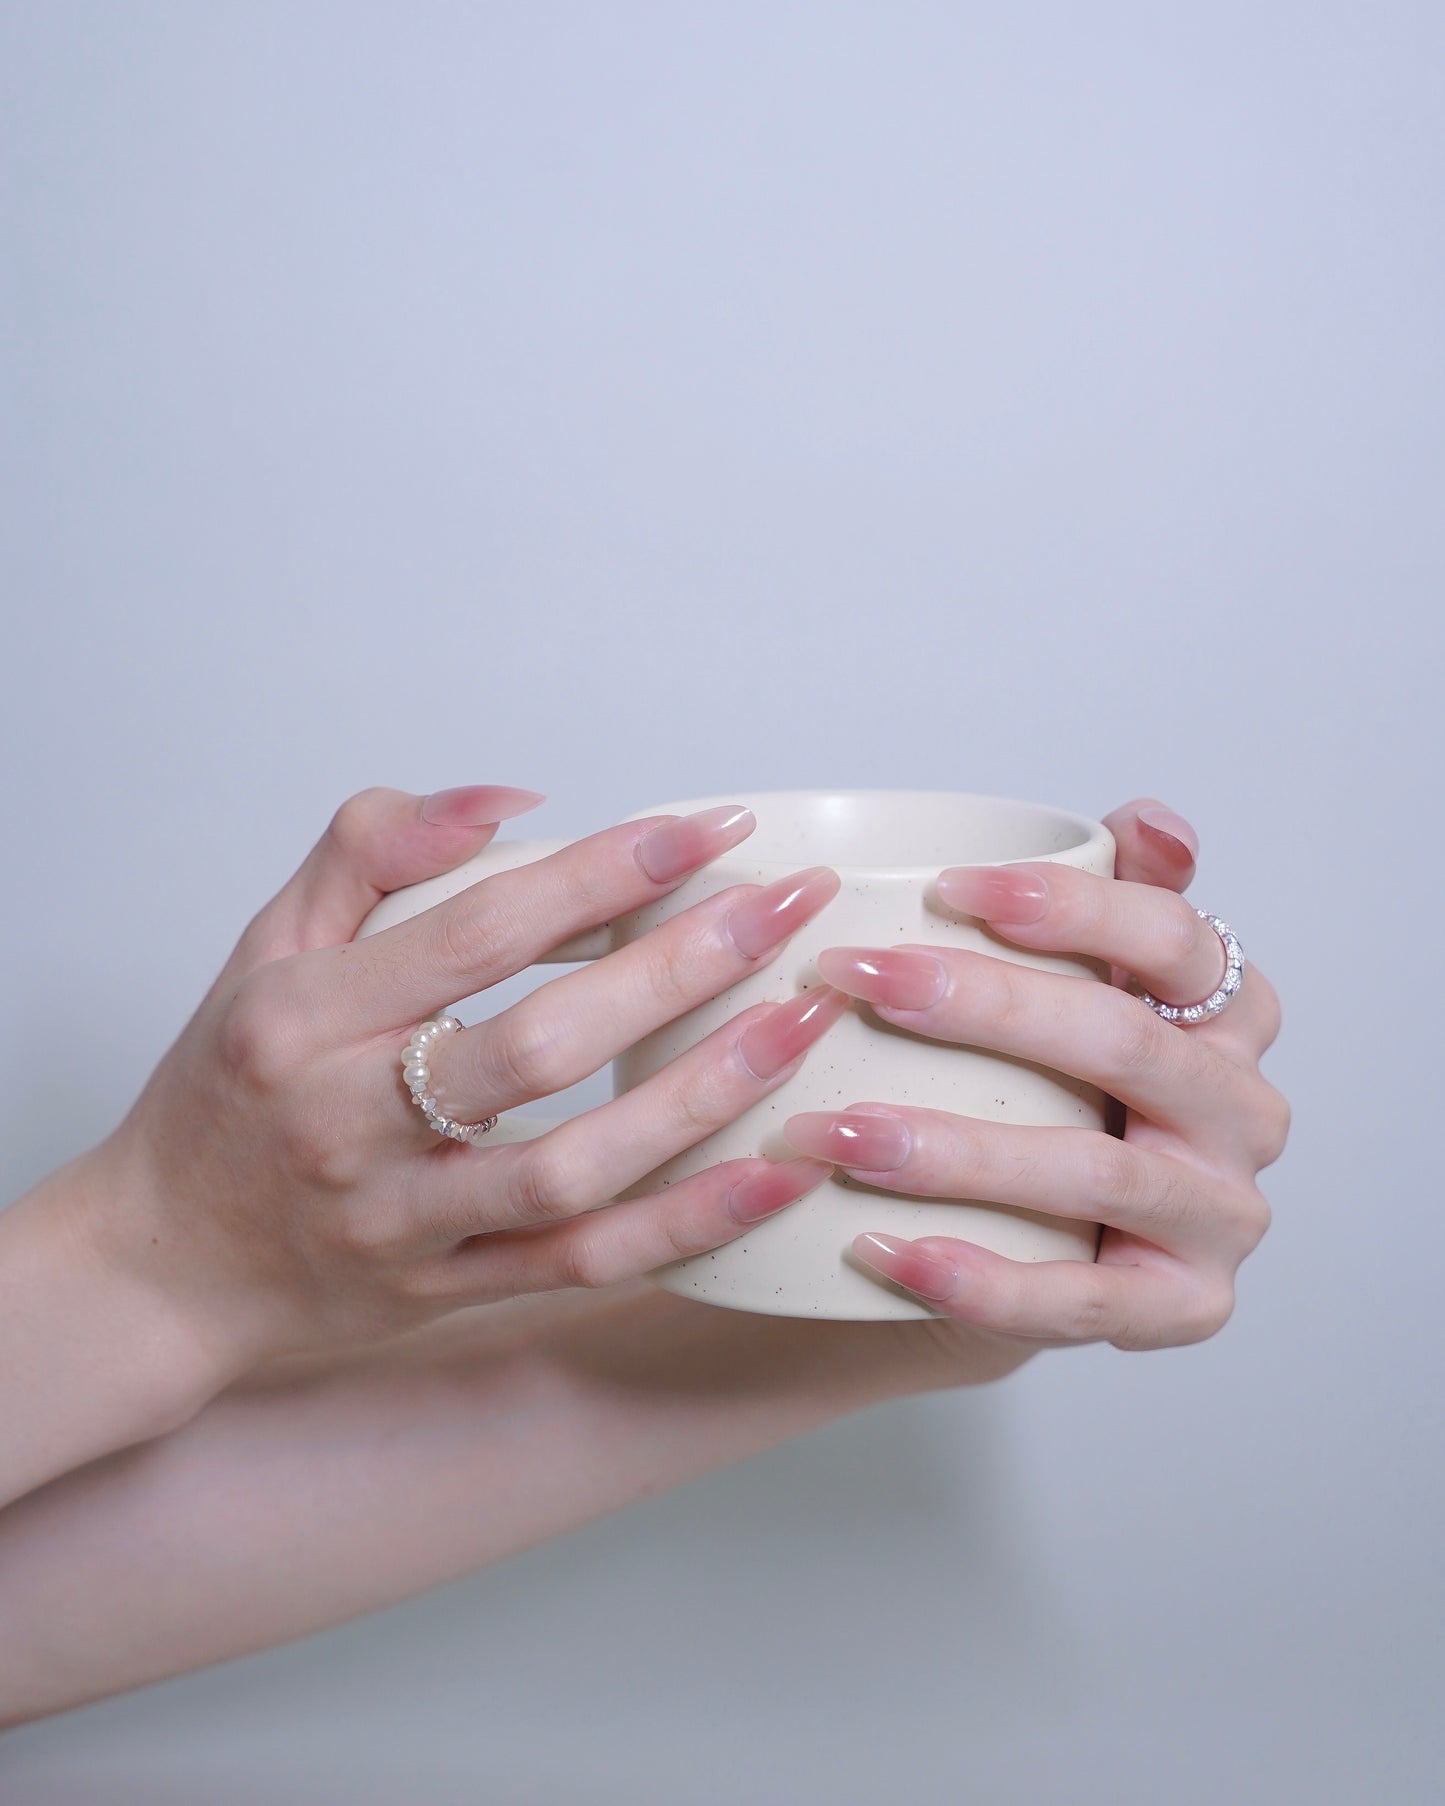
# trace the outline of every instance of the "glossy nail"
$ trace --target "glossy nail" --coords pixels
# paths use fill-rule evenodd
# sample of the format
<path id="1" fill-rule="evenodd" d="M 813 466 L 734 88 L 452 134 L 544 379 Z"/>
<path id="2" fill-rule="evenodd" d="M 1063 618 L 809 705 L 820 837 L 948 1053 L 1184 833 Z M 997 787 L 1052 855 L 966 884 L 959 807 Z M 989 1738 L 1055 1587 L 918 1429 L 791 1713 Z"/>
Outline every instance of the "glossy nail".
<path id="1" fill-rule="evenodd" d="M 738 1050 L 746 1069 L 759 1081 L 770 1080 L 806 1052 L 846 1010 L 850 1001 L 845 994 L 825 986 L 810 990 L 772 1008 L 768 1014 L 752 1022 L 739 1039 Z"/>
<path id="2" fill-rule="evenodd" d="M 1050 899 L 1046 882 L 1036 874 L 1006 867 L 960 866 L 940 871 L 937 881 L 937 893 L 951 909 L 986 920 L 1024 925 L 1040 921 L 1047 912 Z"/>
<path id="3" fill-rule="evenodd" d="M 852 1252 L 859 1261 L 893 1282 L 931 1302 L 940 1302 L 951 1297 L 958 1288 L 959 1275 L 956 1267 L 903 1238 L 869 1232 L 856 1237 L 851 1245 Z"/>
<path id="4" fill-rule="evenodd" d="M 811 919 L 840 891 L 842 879 L 828 867 L 813 867 L 780 880 L 737 902 L 726 919 L 725 929 L 738 951 L 748 958 L 756 958 L 776 946 Z"/>
<path id="5" fill-rule="evenodd" d="M 845 1167 L 870 1171 L 891 1171 L 903 1165 L 912 1150 L 913 1138 L 904 1120 L 894 1115 L 846 1111 L 842 1112 L 805 1112 L 787 1119 L 782 1129 L 787 1141 L 801 1153 L 829 1160 Z"/>
<path id="6" fill-rule="evenodd" d="M 1197 859 L 1199 848 L 1198 836 L 1190 824 L 1175 812 L 1161 805 L 1147 805 L 1137 810 L 1137 820 L 1155 835 L 1174 845 L 1166 850 L 1174 851 L 1176 857 L 1187 857 L 1192 861 Z"/>
<path id="7" fill-rule="evenodd" d="M 743 840 L 757 825 L 751 810 L 729 803 L 662 823 L 646 832 L 636 844 L 635 857 L 645 875 L 655 883 L 669 883 L 704 865 Z"/>
<path id="8" fill-rule="evenodd" d="M 444 789 L 426 796 L 419 807 L 422 819 L 433 825 L 468 828 L 494 824 L 514 818 L 536 807 L 546 799 L 544 795 L 530 790 L 496 785 L 473 785 Z"/>
<path id="9" fill-rule="evenodd" d="M 726 1197 L 726 1209 L 736 1222 L 752 1223 L 774 1214 L 811 1191 L 832 1173 L 834 1167 L 826 1161 L 814 1159 L 799 1159 L 775 1164 L 750 1174 L 737 1182 Z"/>
<path id="10" fill-rule="evenodd" d="M 892 1008 L 911 1010 L 924 1009 L 940 1001 L 948 987 L 948 974 L 941 960 L 931 955 L 910 950 L 841 947 L 824 949 L 818 956 L 817 966 L 824 980 L 858 998 Z"/>

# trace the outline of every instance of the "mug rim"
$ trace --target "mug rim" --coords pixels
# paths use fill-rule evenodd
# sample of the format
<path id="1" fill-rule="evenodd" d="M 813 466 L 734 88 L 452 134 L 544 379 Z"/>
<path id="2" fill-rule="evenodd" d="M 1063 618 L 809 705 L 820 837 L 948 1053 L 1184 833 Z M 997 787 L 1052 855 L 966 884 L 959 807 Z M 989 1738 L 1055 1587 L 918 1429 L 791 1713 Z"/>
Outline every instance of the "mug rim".
<path id="1" fill-rule="evenodd" d="M 1030 862 L 1061 862 L 1064 858 L 1083 854 L 1091 846 L 1104 846 L 1104 837 L 1112 834 L 1105 824 L 1083 814 L 1037 800 L 986 793 L 935 789 L 901 789 L 884 786 L 836 786 L 747 791 L 668 801 L 632 812 L 621 819 L 631 822 L 657 815 L 682 815 L 731 803 L 747 807 L 757 800 L 881 797 L 937 799 L 1005 805 L 1057 824 L 1065 824 L 1080 830 L 1083 838 L 1060 854 L 1041 853 L 1017 860 L 972 861 L 967 863 L 993 866 Z M 876 876 L 917 877 L 939 871 L 939 864 L 907 865 L 893 863 L 865 864 L 835 861 L 826 862 L 838 873 L 869 873 Z M 795 869 L 797 861 L 750 856 L 748 839 L 710 863 L 715 866 L 738 860 L 755 867 L 788 871 Z"/>

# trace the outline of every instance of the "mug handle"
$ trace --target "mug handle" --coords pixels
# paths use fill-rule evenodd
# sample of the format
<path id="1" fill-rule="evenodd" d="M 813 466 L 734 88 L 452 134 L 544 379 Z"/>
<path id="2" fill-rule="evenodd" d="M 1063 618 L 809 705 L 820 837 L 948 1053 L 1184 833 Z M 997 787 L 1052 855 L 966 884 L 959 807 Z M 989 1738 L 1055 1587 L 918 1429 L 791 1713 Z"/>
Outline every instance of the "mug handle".
<path id="1" fill-rule="evenodd" d="M 407 920 L 458 894 L 485 878 L 529 864 L 555 853 L 571 842 L 559 840 L 494 841 L 455 869 L 386 894 L 365 917 L 354 939 L 358 940 Z M 603 957 L 617 946 L 611 923 L 604 923 L 540 954 L 536 963 L 578 962 Z"/>

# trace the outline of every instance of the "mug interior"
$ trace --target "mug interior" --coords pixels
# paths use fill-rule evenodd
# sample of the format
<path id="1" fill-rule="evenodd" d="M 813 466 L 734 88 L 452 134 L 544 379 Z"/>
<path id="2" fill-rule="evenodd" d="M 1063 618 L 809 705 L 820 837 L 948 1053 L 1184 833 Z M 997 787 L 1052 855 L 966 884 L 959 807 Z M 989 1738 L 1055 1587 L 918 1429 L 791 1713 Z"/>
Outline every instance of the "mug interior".
<path id="1" fill-rule="evenodd" d="M 634 812 L 627 820 L 655 814 L 685 814 L 726 803 L 746 805 L 757 817 L 758 827 L 735 854 L 749 862 L 794 867 L 810 861 L 838 867 L 912 872 L 954 863 L 992 863 L 1041 858 L 1084 846 L 1099 834 L 1099 823 L 1050 805 L 975 793 L 854 789 L 745 792 L 662 803 Z"/>

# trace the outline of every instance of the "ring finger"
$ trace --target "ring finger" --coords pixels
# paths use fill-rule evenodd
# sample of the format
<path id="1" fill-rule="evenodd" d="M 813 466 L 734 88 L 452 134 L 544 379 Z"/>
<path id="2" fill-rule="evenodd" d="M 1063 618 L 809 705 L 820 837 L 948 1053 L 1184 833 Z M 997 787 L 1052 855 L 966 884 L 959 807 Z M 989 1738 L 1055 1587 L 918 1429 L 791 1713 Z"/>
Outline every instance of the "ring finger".
<path id="1" fill-rule="evenodd" d="M 1054 1216 L 1108 1224 L 1176 1254 L 1217 1253 L 1221 1237 L 1235 1231 L 1242 1247 L 1255 1236 L 1234 1189 L 1213 1181 L 1206 1171 L 1096 1130 L 1079 1127 L 1005 1124 L 926 1108 L 867 1104 L 835 1112 L 806 1112 L 787 1119 L 783 1133 L 797 1152 L 834 1162 L 855 1179 L 907 1195 L 983 1201 L 1038 1211 Z"/>

